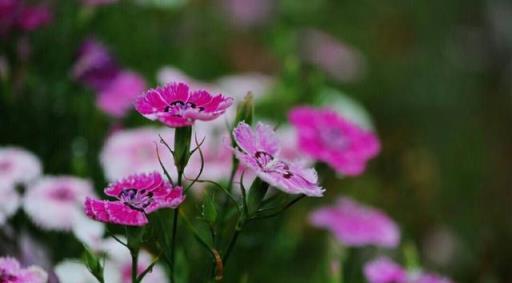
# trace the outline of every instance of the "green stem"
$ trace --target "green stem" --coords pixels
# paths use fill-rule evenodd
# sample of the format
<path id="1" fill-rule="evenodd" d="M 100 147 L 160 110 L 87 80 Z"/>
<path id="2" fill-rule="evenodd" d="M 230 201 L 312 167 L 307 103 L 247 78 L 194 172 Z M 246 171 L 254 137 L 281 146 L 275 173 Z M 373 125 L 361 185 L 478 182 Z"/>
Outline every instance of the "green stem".
<path id="1" fill-rule="evenodd" d="M 132 259 L 131 272 L 132 283 L 138 283 L 138 278 L 137 280 L 138 272 L 138 249 L 130 249 L 131 259 Z"/>
<path id="2" fill-rule="evenodd" d="M 241 219 L 240 219 L 237 224 L 234 232 L 226 250 L 222 261 L 225 267 L 234 247 L 235 247 L 236 243 L 245 223 L 246 222 Z"/>

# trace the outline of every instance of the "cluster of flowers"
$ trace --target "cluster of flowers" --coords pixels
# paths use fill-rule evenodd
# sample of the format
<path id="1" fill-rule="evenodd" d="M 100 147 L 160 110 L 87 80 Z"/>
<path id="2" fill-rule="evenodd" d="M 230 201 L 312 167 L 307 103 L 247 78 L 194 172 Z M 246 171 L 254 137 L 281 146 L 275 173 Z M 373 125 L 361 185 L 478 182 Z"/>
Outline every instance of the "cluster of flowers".
<path id="1" fill-rule="evenodd" d="M 89 38 L 83 42 L 78 51 L 77 58 L 72 70 L 72 75 L 74 79 L 82 83 L 93 90 L 97 92 L 97 104 L 100 109 L 113 117 L 119 118 L 124 116 L 131 109 L 133 101 L 146 87 L 146 83 L 142 76 L 131 70 L 122 69 L 115 59 L 102 43 L 93 38 Z"/>

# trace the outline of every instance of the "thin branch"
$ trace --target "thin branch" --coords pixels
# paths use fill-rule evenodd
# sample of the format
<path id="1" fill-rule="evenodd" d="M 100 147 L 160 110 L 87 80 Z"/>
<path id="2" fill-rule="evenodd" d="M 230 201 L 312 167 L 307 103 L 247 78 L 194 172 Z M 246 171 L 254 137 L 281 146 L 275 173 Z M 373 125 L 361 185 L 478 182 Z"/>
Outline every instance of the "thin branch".
<path id="1" fill-rule="evenodd" d="M 156 151 L 158 160 L 160 165 L 164 172 L 164 173 L 173 187 L 174 187 L 174 182 L 172 178 L 163 164 L 163 161 L 162 163 L 161 158 L 159 152 L 158 143 L 157 145 L 155 141 L 155 143 Z"/>
<path id="2" fill-rule="evenodd" d="M 165 145 L 168 150 L 170 151 L 173 156 L 174 156 L 175 152 L 174 154 L 174 151 L 162 137 L 161 135 L 157 135 L 160 137 L 160 142 Z"/>
<path id="3" fill-rule="evenodd" d="M 184 191 L 185 193 L 195 184 L 202 174 L 202 173 L 204 169 L 204 155 L 201 148 L 201 144 L 204 142 L 205 138 L 203 138 L 202 142 L 199 144 L 197 140 L 197 136 L 195 136 L 196 148 L 190 153 L 192 154 L 196 151 L 194 150 L 198 150 L 200 155 L 201 160 L 201 164 L 200 169 L 197 175 L 193 181 L 186 187 Z"/>
<path id="4" fill-rule="evenodd" d="M 248 209 L 247 198 L 246 189 L 243 183 L 243 176 L 244 178 L 245 171 L 243 171 L 240 177 L 240 186 L 242 194 L 242 202 L 244 210 L 245 216 L 246 217 L 248 217 L 249 213 L 249 207 Z"/>
<path id="5" fill-rule="evenodd" d="M 143 272 L 139 274 L 137 278 L 137 282 L 141 282 L 146 275 L 150 272 L 151 272 L 153 268 L 159 260 L 161 255 L 161 254 L 155 258 L 151 263 Z"/>

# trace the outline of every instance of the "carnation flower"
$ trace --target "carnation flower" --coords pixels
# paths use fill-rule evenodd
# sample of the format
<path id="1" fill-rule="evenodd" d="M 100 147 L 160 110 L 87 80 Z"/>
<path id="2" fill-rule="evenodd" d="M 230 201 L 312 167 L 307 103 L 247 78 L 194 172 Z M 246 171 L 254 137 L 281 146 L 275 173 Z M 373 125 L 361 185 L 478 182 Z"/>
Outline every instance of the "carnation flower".
<path id="1" fill-rule="evenodd" d="M 78 51 L 77 58 L 72 70 L 72 75 L 74 79 L 83 83 L 87 86 L 98 91 L 103 89 L 110 84 L 119 73 L 120 72 L 120 68 L 116 61 L 104 45 L 100 42 L 92 38 L 89 38 L 82 43 Z"/>
<path id="2" fill-rule="evenodd" d="M 453 283 L 450 279 L 434 273 L 430 273 L 419 270 L 408 271 L 403 267 L 387 257 L 381 257 L 364 264 L 364 276 L 369 283 Z"/>
<path id="3" fill-rule="evenodd" d="M 273 11 L 275 7 L 274 1 L 268 0 L 223 0 L 224 8 L 226 14 L 237 27 L 244 28 L 252 27 L 261 25 L 269 21 L 272 17 Z"/>
<path id="4" fill-rule="evenodd" d="M 163 131 L 153 128 L 146 127 L 134 129 L 117 131 L 107 138 L 100 155 L 100 162 L 104 171 L 105 175 L 108 180 L 113 181 L 138 172 L 148 172 L 157 171 L 161 173 L 162 169 L 159 163 L 156 148 L 158 146 L 160 155 L 163 163 L 166 168 L 174 168 L 172 161 L 172 157 L 166 148 L 159 142 L 159 134 L 164 132 Z M 172 141 L 173 135 L 161 135 L 164 139 Z"/>
<path id="5" fill-rule="evenodd" d="M 27 31 L 33 31 L 47 24 L 52 20 L 52 16 L 51 12 L 47 6 L 42 5 L 40 6 L 32 6 L 24 7 L 21 11 L 21 13 L 18 20 L 18 24 L 22 30 Z"/>
<path id="6" fill-rule="evenodd" d="M 4 283 L 46 283 L 48 278 L 47 274 L 44 270 L 39 267 L 35 266 L 31 266 L 27 268 L 22 268 L 17 260 L 11 257 L 0 257 L 0 282 Z"/>
<path id="7" fill-rule="evenodd" d="M 129 71 L 122 71 L 107 85 L 99 92 L 96 103 L 101 110 L 114 117 L 123 117 L 131 108 L 136 97 L 143 92 L 146 86 L 145 81 L 139 74 Z"/>
<path id="8" fill-rule="evenodd" d="M 39 159 L 31 153 L 23 149 L 15 147 L 0 147 L 0 183 L 2 184 L 9 185 L 26 184 L 40 175 L 42 170 Z"/>
<path id="9" fill-rule="evenodd" d="M 137 100 L 135 104 L 137 111 L 147 118 L 153 120 L 158 120 L 171 127 L 179 127 L 190 126 L 197 120 L 209 121 L 214 119 L 223 114 L 228 107 L 231 106 L 233 99 L 225 97 L 220 94 L 213 96 L 208 92 L 204 90 L 200 90 L 191 92 L 187 84 L 181 83 L 172 83 L 158 88 L 148 90 L 141 96 Z"/>
<path id="10" fill-rule="evenodd" d="M 364 269 L 364 274 L 369 283 L 406 283 L 407 274 L 405 270 L 399 265 L 390 259 L 386 257 L 380 257 L 365 264 Z"/>
<path id="11" fill-rule="evenodd" d="M 41 178 L 35 183 L 29 187 L 23 201 L 23 207 L 28 216 L 40 227 L 47 230 L 70 231 L 75 223 L 82 213 L 81 209 L 81 205 L 87 196 L 93 194 L 93 189 L 92 184 L 88 181 L 80 178 L 68 176 L 47 176 Z"/>
<path id="12" fill-rule="evenodd" d="M 118 224 L 130 226 L 142 226 L 148 223 L 147 215 L 161 208 L 175 208 L 181 204 L 184 200 L 183 189 L 177 186 L 175 187 L 163 180 L 162 176 L 158 173 L 154 173 L 133 175 L 109 185 L 103 192 L 109 196 L 117 199 L 113 201 L 106 201 L 87 198 L 85 202 L 85 211 L 88 216 L 93 219 L 101 222 Z"/>
<path id="13" fill-rule="evenodd" d="M 264 181 L 286 193 L 293 194 L 304 194 L 308 196 L 322 196 L 324 189 L 318 185 L 318 180 L 316 171 L 311 168 L 305 168 L 294 163 L 281 160 L 277 155 L 280 149 L 279 142 L 273 130 L 269 125 L 258 123 L 254 131 L 248 124 L 241 122 L 233 131 L 233 136 L 238 147 L 235 151 L 235 156 L 240 160 L 241 164 L 252 170 Z"/>
<path id="14" fill-rule="evenodd" d="M 315 159 L 326 162 L 338 172 L 345 175 L 354 176 L 361 174 L 365 170 L 367 161 L 377 155 L 380 150 L 380 144 L 376 135 L 369 131 L 365 130 L 341 116 L 335 112 L 327 108 L 320 109 L 309 107 L 296 107 L 289 114 L 290 123 L 296 128 L 298 135 L 299 145 L 301 149 Z"/>
<path id="15" fill-rule="evenodd" d="M 14 187 L 1 183 L 0 184 L 0 226 L 4 224 L 10 216 L 14 215 L 18 208 L 20 204 L 20 198 L 17 192 Z"/>
<path id="16" fill-rule="evenodd" d="M 347 82 L 356 81 L 362 78 L 365 72 L 366 64 L 365 59 L 361 52 L 345 43 L 338 40 L 330 35 L 318 30 L 313 29 L 309 29 L 302 33 L 301 40 L 301 57 L 307 62 L 316 66 L 327 74 L 331 78 L 341 82 Z"/>
<path id="17" fill-rule="evenodd" d="M 398 227 L 393 220 L 388 217 L 384 212 L 370 207 L 365 206 L 347 197 L 341 197 L 334 207 L 326 207 L 318 209 L 311 214 L 310 221 L 313 226 L 328 229 L 344 246 L 361 246 L 372 245 L 391 248 L 398 246 L 400 239 L 400 232 Z"/>

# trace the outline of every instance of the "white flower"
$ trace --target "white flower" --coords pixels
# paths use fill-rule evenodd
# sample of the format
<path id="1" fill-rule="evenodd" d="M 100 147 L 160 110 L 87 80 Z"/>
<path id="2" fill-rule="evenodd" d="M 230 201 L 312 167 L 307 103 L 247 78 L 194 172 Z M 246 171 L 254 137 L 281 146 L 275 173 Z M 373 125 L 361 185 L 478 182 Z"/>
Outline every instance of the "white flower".
<path id="1" fill-rule="evenodd" d="M 41 174 L 42 168 L 39 159 L 33 154 L 21 148 L 15 147 L 0 147 L 0 183 L 10 185 L 25 184 L 37 178 Z"/>

